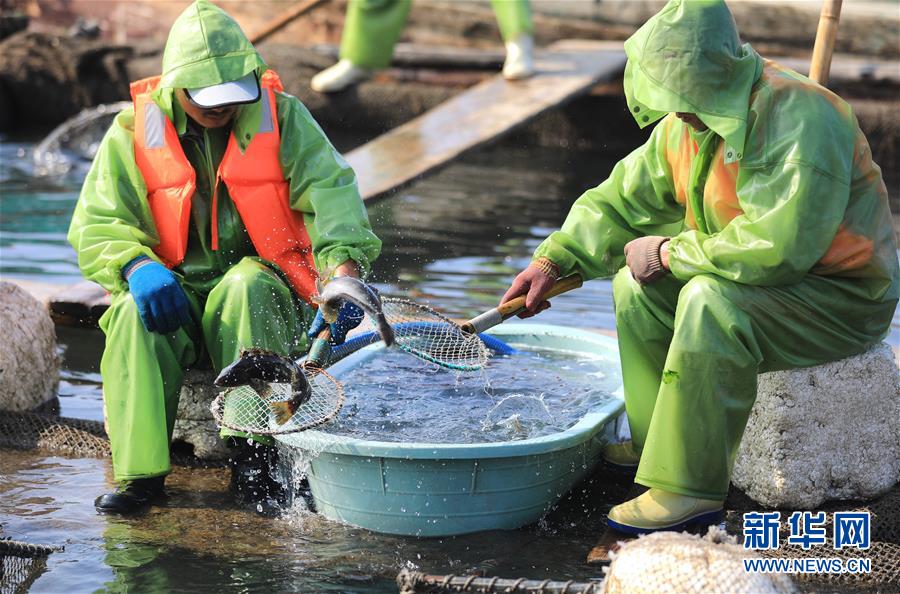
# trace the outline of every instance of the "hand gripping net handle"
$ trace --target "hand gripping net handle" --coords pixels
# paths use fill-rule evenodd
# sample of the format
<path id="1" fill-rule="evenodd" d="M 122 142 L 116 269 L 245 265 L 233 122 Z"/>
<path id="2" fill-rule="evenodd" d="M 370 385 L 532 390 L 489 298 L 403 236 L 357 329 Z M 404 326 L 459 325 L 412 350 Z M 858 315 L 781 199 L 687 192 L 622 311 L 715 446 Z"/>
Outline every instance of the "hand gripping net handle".
<path id="1" fill-rule="evenodd" d="M 461 325 L 458 324 L 431 308 L 408 300 L 388 297 L 382 298 L 382 307 L 386 320 L 394 329 L 396 343 L 398 347 L 420 358 L 446 368 L 461 371 L 476 371 L 484 367 L 491 352 L 477 334 L 486 330 L 523 311 L 525 306 L 525 296 L 520 296 L 486 312 Z M 582 286 L 582 280 L 577 274 L 559 280 L 545 293 L 544 300 Z M 375 325 L 370 319 L 370 325 Z"/>
<path id="2" fill-rule="evenodd" d="M 485 312 L 463 324 L 460 328 L 467 334 L 483 332 L 524 311 L 525 311 L 526 296 L 522 295 Z M 583 282 L 581 277 L 576 274 L 558 280 L 543 296 L 543 301 L 551 298 L 582 286 Z"/>

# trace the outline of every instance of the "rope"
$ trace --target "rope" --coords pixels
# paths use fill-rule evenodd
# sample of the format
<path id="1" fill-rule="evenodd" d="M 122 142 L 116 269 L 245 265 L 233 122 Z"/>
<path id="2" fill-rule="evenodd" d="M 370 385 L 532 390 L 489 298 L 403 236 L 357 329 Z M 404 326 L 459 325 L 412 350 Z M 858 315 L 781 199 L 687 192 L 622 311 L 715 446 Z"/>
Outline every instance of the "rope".
<path id="1" fill-rule="evenodd" d="M 462 576 L 452 575 L 436 576 L 418 572 L 412 572 L 404 569 L 397 575 L 397 582 L 401 594 L 435 593 L 446 592 L 476 592 L 482 594 L 518 593 L 543 594 L 600 594 L 600 582 L 587 582 L 577 583 L 571 580 L 566 581 L 542 580 L 530 580 L 526 578 L 508 579 L 496 577 Z"/>
<path id="2" fill-rule="evenodd" d="M 33 544 L 18 541 L 8 540 L 0 540 L 0 557 L 8 556 L 33 559 L 48 557 L 51 553 L 64 550 L 64 546 L 56 546 Z"/>

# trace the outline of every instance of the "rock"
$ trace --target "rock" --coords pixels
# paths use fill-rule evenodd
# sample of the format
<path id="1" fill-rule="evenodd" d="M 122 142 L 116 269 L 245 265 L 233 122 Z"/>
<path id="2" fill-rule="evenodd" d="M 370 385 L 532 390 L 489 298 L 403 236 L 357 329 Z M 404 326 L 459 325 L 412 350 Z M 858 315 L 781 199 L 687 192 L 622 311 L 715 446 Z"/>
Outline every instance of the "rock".
<path id="1" fill-rule="evenodd" d="M 23 411 L 33 410 L 56 398 L 59 379 L 60 360 L 57 351 L 55 328 L 47 309 L 22 288 L 12 283 L 0 281 L 0 327 L 3 333 L 3 347 L 0 351 L 0 410 Z"/>
<path id="2" fill-rule="evenodd" d="M 229 452 L 219 434 L 219 430 L 210 411 L 210 405 L 217 393 L 213 386 L 214 372 L 206 370 L 192 370 L 185 373 L 177 413 L 177 418 L 173 434 L 173 442 L 181 441 L 192 445 L 194 453 L 199 459 L 216 460 L 227 459 Z"/>
<path id="3" fill-rule="evenodd" d="M 0 42 L 0 84 L 4 89 L 6 108 L 12 112 L 6 117 L 12 125 L 54 125 L 90 106 L 127 99 L 129 95 L 129 81 L 125 63 L 132 53 L 131 48 L 107 45 L 102 42 L 29 31 L 21 31 Z"/>
<path id="4" fill-rule="evenodd" d="M 719 592 L 764 594 L 798 592 L 791 580 L 786 574 L 749 573 L 744 570 L 743 559 L 757 556 L 752 551 L 746 550 L 719 528 L 711 527 L 705 537 L 686 533 L 660 532 L 643 536 L 623 544 L 619 550 L 609 554 L 612 560 L 603 583 L 603 593 L 608 594 L 658 594 L 692 592 Z"/>
<path id="5" fill-rule="evenodd" d="M 794 509 L 815 509 L 827 500 L 870 499 L 882 495 L 900 480 L 900 377 L 895 354 L 887 344 L 882 343 L 860 355 L 814 367 L 768 373 L 759 375 L 758 394 L 736 459 L 732 482 L 758 503 L 767 506 Z"/>
<path id="6" fill-rule="evenodd" d="M 5 14 L 0 14 L 0 40 L 4 39 L 27 28 L 29 23 L 29 17 L 25 14 Z"/>

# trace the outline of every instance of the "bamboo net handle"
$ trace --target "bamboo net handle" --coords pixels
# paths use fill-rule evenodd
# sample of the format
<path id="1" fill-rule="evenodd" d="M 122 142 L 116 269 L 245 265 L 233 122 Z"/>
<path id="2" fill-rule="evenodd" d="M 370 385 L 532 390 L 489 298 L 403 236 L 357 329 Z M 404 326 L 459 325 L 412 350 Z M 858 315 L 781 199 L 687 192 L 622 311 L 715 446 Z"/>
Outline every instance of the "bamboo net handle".
<path id="1" fill-rule="evenodd" d="M 809 78 L 823 86 L 827 85 L 833 53 L 836 40 L 840 15 L 842 0 L 824 0 L 820 15 L 810 68 Z"/>
<path id="2" fill-rule="evenodd" d="M 522 295 L 479 315 L 461 325 L 462 331 L 470 334 L 482 332 L 525 310 L 526 295 Z M 575 274 L 558 280 L 547 292 L 544 296 L 544 301 L 582 286 L 583 280 L 579 275 Z"/>
<path id="3" fill-rule="evenodd" d="M 582 278 L 576 274 L 559 280 L 544 294 L 544 301 L 548 299 L 582 286 Z M 505 303 L 497 308 L 500 314 L 505 317 L 511 316 L 521 312 L 525 308 L 526 296 L 523 295 L 515 298 Z"/>

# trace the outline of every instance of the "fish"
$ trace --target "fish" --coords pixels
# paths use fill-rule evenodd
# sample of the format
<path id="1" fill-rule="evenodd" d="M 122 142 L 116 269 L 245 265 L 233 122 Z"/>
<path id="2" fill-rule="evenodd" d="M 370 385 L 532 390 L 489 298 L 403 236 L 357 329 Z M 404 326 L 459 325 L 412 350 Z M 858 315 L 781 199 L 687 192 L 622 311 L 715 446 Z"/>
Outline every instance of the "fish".
<path id="1" fill-rule="evenodd" d="M 391 346 L 396 341 L 393 329 L 387 321 L 383 312 L 381 300 L 377 293 L 369 286 L 360 280 L 349 276 L 341 276 L 332 278 L 324 283 L 317 279 L 317 288 L 318 294 L 312 297 L 312 301 L 318 305 L 323 317 L 328 324 L 333 323 L 338 318 L 338 313 L 344 302 L 351 302 L 358 306 L 368 315 L 375 320 L 377 329 L 382 340 L 386 346 Z"/>
<path id="2" fill-rule="evenodd" d="M 286 383 L 291 385 L 291 399 L 269 403 L 278 425 L 286 424 L 300 407 L 312 397 L 312 388 L 302 369 L 295 361 L 264 349 L 252 348 L 242 350 L 239 358 L 223 370 L 214 381 L 215 386 L 222 388 L 247 385 L 254 389 L 262 398 L 267 399 L 271 392 L 271 383 Z"/>

